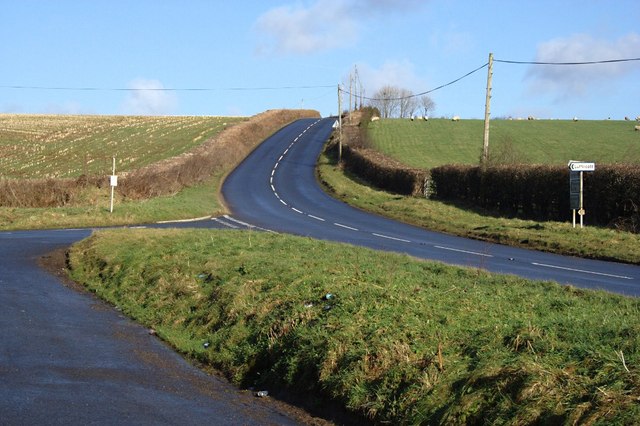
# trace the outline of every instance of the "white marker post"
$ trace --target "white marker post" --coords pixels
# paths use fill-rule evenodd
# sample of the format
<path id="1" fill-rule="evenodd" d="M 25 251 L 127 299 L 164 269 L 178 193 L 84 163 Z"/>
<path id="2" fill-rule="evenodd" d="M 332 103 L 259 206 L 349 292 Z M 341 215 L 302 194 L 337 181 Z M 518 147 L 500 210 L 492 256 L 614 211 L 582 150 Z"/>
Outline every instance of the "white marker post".
<path id="1" fill-rule="evenodd" d="M 580 217 L 580 228 L 583 228 L 583 219 L 586 212 L 585 211 L 583 201 L 583 190 L 584 186 L 583 181 L 583 172 L 591 172 L 595 171 L 595 163 L 575 161 L 571 160 L 568 164 L 570 171 L 570 206 L 573 212 L 573 227 L 576 228 L 576 210 L 578 210 L 578 214 Z"/>
<path id="2" fill-rule="evenodd" d="M 112 174 L 110 177 L 111 194 L 110 203 L 110 213 L 114 212 L 113 211 L 114 199 L 114 190 L 117 185 L 117 176 L 115 173 L 116 158 L 114 157 L 113 156 L 112 169 Z"/>

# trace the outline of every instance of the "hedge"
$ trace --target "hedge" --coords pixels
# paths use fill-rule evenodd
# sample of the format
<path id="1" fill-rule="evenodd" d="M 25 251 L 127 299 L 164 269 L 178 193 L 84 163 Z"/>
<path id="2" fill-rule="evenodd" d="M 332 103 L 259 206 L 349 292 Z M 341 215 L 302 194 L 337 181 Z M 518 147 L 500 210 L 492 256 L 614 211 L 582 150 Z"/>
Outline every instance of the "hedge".
<path id="1" fill-rule="evenodd" d="M 478 166 L 446 165 L 431 169 L 431 177 L 433 184 L 434 197 L 446 201 L 461 201 L 503 215 L 530 219 L 563 221 L 570 214 L 569 193 L 569 169 L 565 166 L 527 165 L 511 165 L 482 168 Z M 637 232 L 640 224 L 640 165 L 616 165 L 597 165 L 595 172 L 584 172 L 584 205 L 591 224 L 619 227 Z"/>

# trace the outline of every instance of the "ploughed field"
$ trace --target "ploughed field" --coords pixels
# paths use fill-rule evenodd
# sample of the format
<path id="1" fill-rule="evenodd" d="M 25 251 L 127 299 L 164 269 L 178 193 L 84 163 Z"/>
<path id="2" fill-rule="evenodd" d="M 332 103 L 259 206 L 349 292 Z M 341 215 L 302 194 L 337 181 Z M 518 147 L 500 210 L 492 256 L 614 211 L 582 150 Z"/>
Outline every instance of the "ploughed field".
<path id="1" fill-rule="evenodd" d="M 186 116 L 113 116 L 0 114 L 0 178 L 29 178 L 74 177 L 82 175 L 111 174 L 112 158 L 116 157 L 118 172 L 126 172 L 183 153 L 198 145 L 233 124 L 247 119 L 243 117 Z"/>

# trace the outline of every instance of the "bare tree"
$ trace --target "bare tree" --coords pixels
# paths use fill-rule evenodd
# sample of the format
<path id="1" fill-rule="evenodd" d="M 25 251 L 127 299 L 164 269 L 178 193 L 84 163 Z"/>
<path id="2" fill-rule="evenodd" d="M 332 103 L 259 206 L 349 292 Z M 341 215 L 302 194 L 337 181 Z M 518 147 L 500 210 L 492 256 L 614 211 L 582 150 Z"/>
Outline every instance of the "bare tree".
<path id="1" fill-rule="evenodd" d="M 389 118 L 395 116 L 399 109 L 399 90 L 396 86 L 386 85 L 375 92 L 371 100 L 371 105 L 379 110 L 383 118 Z"/>
<path id="2" fill-rule="evenodd" d="M 424 113 L 424 117 L 428 117 L 429 113 L 434 111 L 436 106 L 434 101 L 427 95 L 423 95 L 420 99 L 420 103 Z"/>
<path id="3" fill-rule="evenodd" d="M 413 116 L 415 111 L 417 107 L 417 103 L 416 99 L 413 95 L 412 91 L 405 89 L 398 89 L 398 93 L 399 113 L 400 118 L 408 118 Z"/>

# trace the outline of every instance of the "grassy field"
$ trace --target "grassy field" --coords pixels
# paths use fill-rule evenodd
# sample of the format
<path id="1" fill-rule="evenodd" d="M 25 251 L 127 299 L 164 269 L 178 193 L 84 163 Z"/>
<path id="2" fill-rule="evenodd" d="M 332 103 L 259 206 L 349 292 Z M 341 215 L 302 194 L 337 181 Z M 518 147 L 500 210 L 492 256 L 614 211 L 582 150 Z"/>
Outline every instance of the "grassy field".
<path id="1" fill-rule="evenodd" d="M 635 122 L 611 121 L 523 120 L 492 120 L 490 124 L 490 156 L 495 160 L 511 163 L 535 163 L 565 165 L 572 159 L 599 163 L 640 162 L 640 132 L 634 131 Z M 478 164 L 482 151 L 484 122 L 480 120 L 463 120 L 456 122 L 444 119 L 434 119 L 427 121 L 411 121 L 407 119 L 388 119 L 370 123 L 369 134 L 374 147 L 409 166 L 428 169 L 445 164 Z"/>
<path id="2" fill-rule="evenodd" d="M 235 117 L 143 116 L 85 116 L 63 115 L 26 115 L 0 114 L 0 177 L 14 178 L 76 177 L 82 174 L 95 174 L 110 175 L 112 168 L 112 156 L 116 157 L 117 172 L 126 172 L 188 151 L 231 125 L 247 119 Z"/>
<path id="3" fill-rule="evenodd" d="M 323 154 L 319 160 L 318 169 L 319 179 L 327 191 L 335 197 L 361 209 L 428 229 L 480 240 L 573 256 L 617 261 L 640 264 L 640 235 L 606 228 L 587 226 L 583 229 L 572 228 L 570 212 L 567 212 L 567 222 L 539 222 L 518 219 L 497 217 L 488 213 L 459 207 L 435 200 L 389 193 L 372 187 L 351 174 L 346 173 L 337 164 L 336 159 Z"/>
<path id="4" fill-rule="evenodd" d="M 376 422 L 395 424 L 634 424 L 640 416 L 638 400 L 640 353 L 640 300 L 539 282 L 415 260 L 409 257 L 303 238 L 256 232 L 191 230 L 128 230 L 101 232 L 74 246 L 70 258 L 73 278 L 150 328 L 180 351 L 208 365 L 216 367 L 241 386 L 265 390 L 275 396 L 289 392 L 327 397 Z"/>

